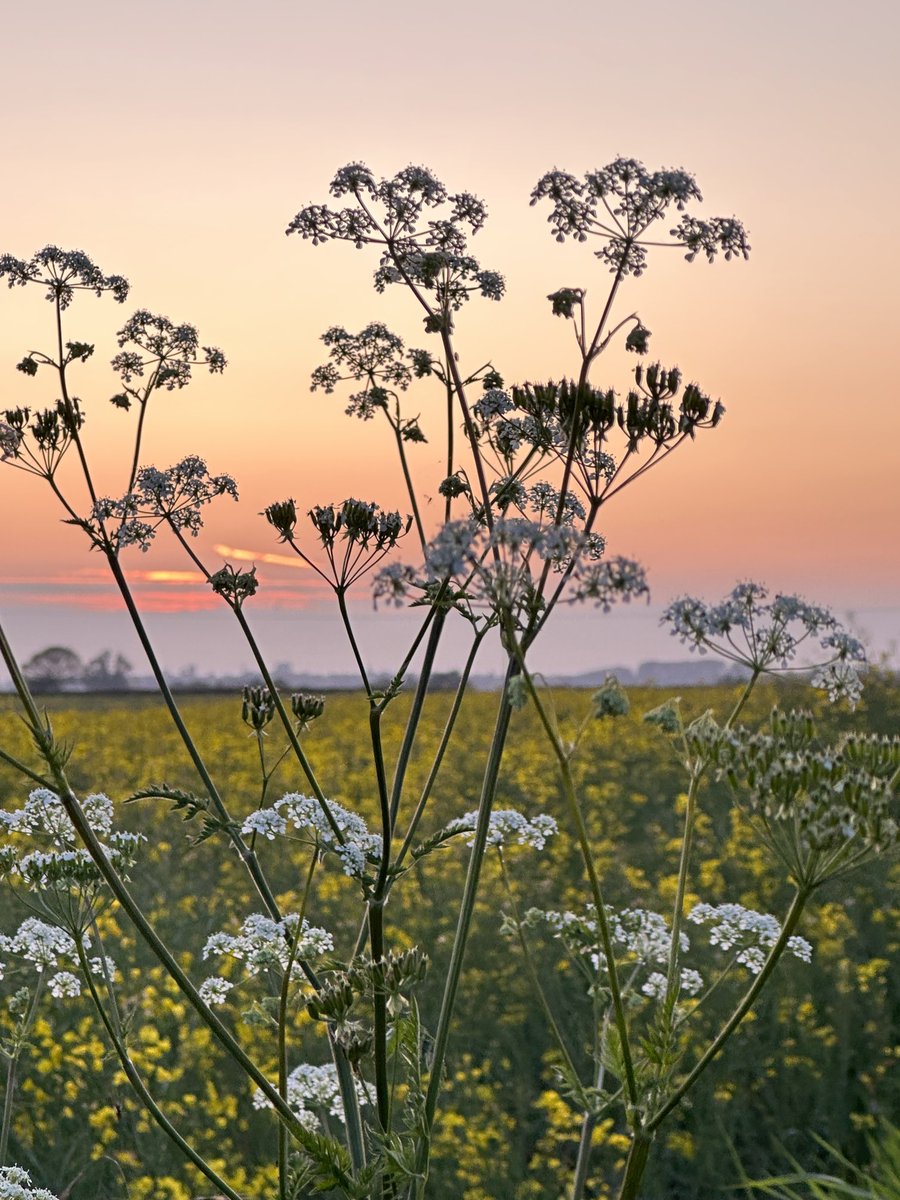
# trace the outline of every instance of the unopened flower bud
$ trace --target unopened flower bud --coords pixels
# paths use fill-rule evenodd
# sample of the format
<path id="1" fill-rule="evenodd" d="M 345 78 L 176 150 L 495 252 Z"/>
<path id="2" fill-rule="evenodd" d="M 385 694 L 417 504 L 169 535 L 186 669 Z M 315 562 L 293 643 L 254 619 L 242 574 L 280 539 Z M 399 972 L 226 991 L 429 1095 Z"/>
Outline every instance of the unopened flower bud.
<path id="1" fill-rule="evenodd" d="M 273 718 L 275 706 L 274 699 L 267 688 L 258 686 L 245 686 L 242 691 L 242 721 L 255 731 L 261 731 Z"/>
<path id="2" fill-rule="evenodd" d="M 281 536 L 282 542 L 291 540 L 297 517 L 295 504 L 292 498 L 285 501 L 273 503 L 264 510 L 264 515 Z"/>
<path id="3" fill-rule="evenodd" d="M 290 698 L 292 711 L 300 724 L 301 729 L 308 729 L 311 723 L 323 715 L 325 704 L 325 696 L 305 693 L 293 693 Z"/>
<path id="4" fill-rule="evenodd" d="M 592 715 L 597 719 L 627 715 L 630 710 L 630 703 L 628 697 L 615 676 L 610 674 L 606 676 L 604 683 L 598 691 L 591 697 L 592 709 Z"/>

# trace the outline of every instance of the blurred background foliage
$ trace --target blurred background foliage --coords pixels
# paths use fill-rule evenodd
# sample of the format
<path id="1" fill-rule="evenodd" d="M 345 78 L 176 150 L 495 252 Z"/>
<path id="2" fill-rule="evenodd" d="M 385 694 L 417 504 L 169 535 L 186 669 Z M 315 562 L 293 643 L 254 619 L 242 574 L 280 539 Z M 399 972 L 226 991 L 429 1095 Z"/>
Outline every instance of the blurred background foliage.
<path id="1" fill-rule="evenodd" d="M 897 973 L 899 864 L 881 862 L 823 890 L 800 930 L 815 946 L 812 965 L 786 960 L 752 1017 L 665 1129 L 646 1180 L 647 1195 L 700 1200 L 734 1179 L 771 1175 L 783 1152 L 813 1168 L 824 1155 L 817 1137 L 864 1166 L 880 1117 L 900 1112 L 900 980 Z M 496 862 L 488 861 L 460 999 L 433 1159 L 432 1195 L 474 1200 L 561 1200 L 570 1184 L 581 1125 L 557 1083 L 552 1049 L 517 946 L 500 934 L 501 915 L 510 908 Z M 46 1000 L 23 1065 L 10 1157 L 65 1200 L 190 1200 L 210 1193 L 134 1101 L 86 1000 Z M 270 1116 L 253 1108 L 251 1090 L 200 1027 L 172 984 L 111 908 L 104 916 L 105 949 L 116 959 L 133 1054 L 152 1090 L 180 1131 L 240 1190 L 259 1198 L 273 1194 L 275 1131 Z M 683 775 L 665 738 L 639 718 L 669 694 L 636 687 L 630 717 L 591 725 L 576 759 L 576 777 L 611 903 L 665 909 L 675 889 Z M 150 848 L 131 886 L 168 941 L 199 980 L 221 967 L 199 960 L 207 936 L 260 909 L 235 856 L 216 839 L 192 846 L 194 830 L 159 802 L 143 801 L 118 810 L 120 823 L 148 834 Z M 162 782 L 191 789 L 196 781 L 167 716 L 154 697 L 63 696 L 47 700 L 56 733 L 74 747 L 69 773 L 76 790 L 105 792 L 119 803 L 137 787 Z M 554 762 L 532 711 L 515 713 L 496 806 L 556 815 L 562 831 L 541 854 L 518 847 L 506 853 L 520 908 L 581 908 L 588 898 L 580 861 L 567 829 Z M 692 897 L 782 913 L 788 892 L 783 873 L 758 844 L 723 784 L 703 790 Z M 459 842 L 408 873 L 393 890 L 387 912 L 389 946 L 424 946 L 433 961 L 419 998 L 426 1027 L 435 1018 L 465 870 L 466 853 Z M 334 693 L 304 743 L 329 797 L 375 817 L 364 697 Z M 234 816 L 252 811 L 259 801 L 258 749 L 240 720 L 240 698 L 183 697 L 182 710 Z M 426 820 L 425 833 L 475 807 L 498 696 L 472 693 L 467 698 Z M 590 1008 L 558 942 L 535 937 L 534 950 L 557 1016 L 574 1046 L 588 1047 Z M 351 953 L 361 914 L 357 885 L 328 861 L 316 874 L 309 917 L 333 932 L 340 955 Z M 814 704 L 826 735 L 851 727 L 889 733 L 900 729 L 900 691 L 892 674 L 874 672 L 856 714 Z M 309 852 L 291 856 L 282 840 L 257 847 L 285 910 L 298 904 Z M 452 697 L 439 693 L 429 700 L 406 790 L 407 815 L 424 781 Z M 608 1197 L 627 1142 L 609 1119 L 597 1127 L 590 1197 Z M 745 717 L 747 724 L 763 719 L 773 704 L 810 706 L 811 693 L 800 684 L 760 686 Z M 291 1063 L 327 1060 L 320 1029 L 298 1014 L 292 1035 Z M 727 712 L 737 692 L 724 686 L 682 690 L 684 713 Z M 28 737 L 10 698 L 0 698 L 0 741 L 11 752 L 31 761 Z M 239 1017 L 239 1035 L 268 1069 L 275 1064 L 271 1029 Z M 553 696 L 562 725 L 582 719 L 589 694 L 560 688 Z M 401 695 L 385 720 L 389 754 L 398 747 L 409 702 Z M 28 786 L 0 766 L 0 807 L 19 806 Z M 271 783 L 269 799 L 305 786 L 287 758 Z M 2 932 L 11 932 L 28 913 L 6 890 L 0 911 Z M 243 984 L 237 1010 L 250 1011 L 260 993 Z M 282 749 L 274 724 L 269 739 L 272 761 Z M 0 987 L 9 996 L 17 985 L 11 976 Z"/>

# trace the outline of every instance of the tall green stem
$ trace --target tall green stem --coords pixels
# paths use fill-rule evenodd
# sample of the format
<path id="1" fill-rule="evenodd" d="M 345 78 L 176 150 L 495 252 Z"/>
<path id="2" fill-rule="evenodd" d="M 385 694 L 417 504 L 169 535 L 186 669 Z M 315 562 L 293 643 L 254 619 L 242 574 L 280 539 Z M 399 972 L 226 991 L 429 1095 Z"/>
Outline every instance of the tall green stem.
<path id="1" fill-rule="evenodd" d="M 10 1054 L 7 1059 L 6 1087 L 4 1101 L 2 1120 L 2 1126 L 0 1126 L 0 1166 L 8 1165 L 6 1159 L 12 1121 L 16 1083 L 17 1057 L 15 1054 Z"/>
<path id="2" fill-rule="evenodd" d="M 624 1173 L 617 1200 L 637 1200 L 654 1138 L 653 1134 L 645 1130 L 635 1135 L 632 1141 L 626 1160 Z"/>
<path id="3" fill-rule="evenodd" d="M 547 999 L 522 926 L 517 903 L 502 850 L 498 848 L 503 884 L 512 908 L 512 912 L 517 938 L 531 983 L 572 1080 L 578 1080 L 578 1073 L 564 1037 Z"/>
<path id="4" fill-rule="evenodd" d="M 483 779 L 477 822 L 457 924 L 435 1035 L 432 1064 L 426 1094 L 423 1118 L 425 1127 L 417 1158 L 418 1174 L 427 1175 L 430 1135 L 434 1122 L 452 1016 L 460 980 L 486 847 L 491 813 L 496 792 L 502 757 L 510 724 L 512 710 L 507 699 L 507 688 L 510 680 L 519 670 L 512 658 L 508 666 L 500 698 L 493 737 Z"/>
<path id="5" fill-rule="evenodd" d="M 280 910 L 255 854 L 236 831 L 235 825 L 184 722 L 145 628 L 120 564 L 114 554 L 109 552 L 106 556 L 112 574 L 122 596 L 163 699 L 184 745 L 234 848 L 240 857 L 272 919 L 278 921 L 281 917 Z"/>
<path id="6" fill-rule="evenodd" d="M 469 679 L 477 654 L 487 630 L 485 627 L 477 633 L 468 655 L 441 738 L 436 754 L 415 810 L 410 820 L 404 840 L 395 860 L 396 868 L 401 865 L 412 844 L 417 829 L 437 778 L 467 689 Z"/>
<path id="7" fill-rule="evenodd" d="M 407 769 L 428 689 L 435 658 L 446 620 L 447 612 L 443 609 L 437 613 L 432 624 L 424 654 L 418 682 L 414 696 L 396 765 L 391 789 L 390 810 L 392 826 L 396 823 Z"/>

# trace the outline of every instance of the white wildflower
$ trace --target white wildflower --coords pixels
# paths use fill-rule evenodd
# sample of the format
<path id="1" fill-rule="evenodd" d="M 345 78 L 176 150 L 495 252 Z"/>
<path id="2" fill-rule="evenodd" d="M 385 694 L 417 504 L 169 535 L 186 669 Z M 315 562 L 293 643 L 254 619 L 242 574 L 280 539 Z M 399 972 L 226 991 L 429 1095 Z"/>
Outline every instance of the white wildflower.
<path id="1" fill-rule="evenodd" d="M 0 1166 L 0 1200 L 58 1200 L 49 1190 L 33 1185 L 29 1173 L 21 1167 L 15 1166 Z"/>
<path id="2" fill-rule="evenodd" d="M 641 989 L 644 994 L 656 1000 L 664 1000 L 667 990 L 667 981 L 666 976 L 659 972 L 653 972 L 648 977 Z M 680 985 L 679 992 L 691 997 L 700 991 L 703 985 L 703 979 L 699 972 L 689 969 L 682 969 L 680 976 Z"/>
<path id="3" fill-rule="evenodd" d="M 380 835 L 370 833 L 363 818 L 333 801 L 328 801 L 328 809 L 335 827 L 341 832 L 338 838 L 318 799 L 297 793 L 289 793 L 275 802 L 274 808 L 283 819 L 299 830 L 312 830 L 322 846 L 338 855 L 346 875 L 362 879 L 367 868 L 377 868 L 383 852 L 383 843 Z"/>
<path id="4" fill-rule="evenodd" d="M 200 995 L 205 1002 L 211 1006 L 223 1004 L 227 998 L 228 993 L 234 986 L 233 982 L 219 976 L 213 976 L 204 980 L 198 989 Z"/>
<path id="5" fill-rule="evenodd" d="M 286 968 L 298 917 L 292 913 L 278 922 L 261 914 L 253 914 L 245 919 L 237 936 L 222 932 L 214 933 L 208 938 L 202 953 L 204 961 L 213 955 L 229 956 L 245 963 L 248 974 L 255 975 L 264 970 Z M 303 958 L 321 955 L 333 950 L 333 939 L 326 930 L 312 926 L 304 919 L 301 933 L 297 945 L 297 956 Z"/>
<path id="6" fill-rule="evenodd" d="M 78 977 L 69 971 L 60 971 L 49 978 L 48 985 L 50 992 L 55 998 L 76 997 L 81 994 L 81 983 Z"/>
<path id="7" fill-rule="evenodd" d="M 76 950 L 74 940 L 62 930 L 33 917 L 22 922 L 16 934 L 10 937 L 5 935 L 0 936 L 0 950 L 17 955 L 34 964 L 39 972 L 49 967 L 56 967 L 59 957 L 76 958 Z"/>
<path id="8" fill-rule="evenodd" d="M 319 1128 L 319 1113 L 344 1121 L 344 1112 L 335 1065 L 329 1063 L 324 1065 L 302 1064 L 289 1073 L 287 1080 L 287 1103 L 305 1126 L 312 1129 Z M 253 1097 L 253 1106 L 260 1109 L 271 1106 L 262 1092 L 258 1088 Z M 367 1097 L 359 1079 L 355 1077 L 354 1081 L 360 1105 L 367 1103 Z"/>
<path id="9" fill-rule="evenodd" d="M 287 831 L 287 823 L 281 814 L 271 809 L 264 809 L 253 812 L 244 820 L 241 830 L 242 834 L 260 834 L 269 840 L 274 840 L 277 835 L 284 835 Z"/>
<path id="10" fill-rule="evenodd" d="M 762 914 L 737 904 L 724 904 L 717 906 L 702 903 L 696 905 L 687 916 L 694 924 L 710 926 L 709 940 L 711 945 L 718 946 L 725 951 L 736 950 L 736 960 L 757 975 L 762 968 L 768 953 L 780 935 L 781 927 L 776 917 L 770 914 Z M 806 962 L 811 960 L 812 947 L 804 938 L 794 936 L 788 939 L 786 947 L 788 952 Z"/>
<path id="11" fill-rule="evenodd" d="M 558 826 L 554 818 L 546 814 L 539 814 L 530 820 L 516 810 L 494 810 L 490 815 L 487 839 L 487 845 L 501 847 L 513 841 L 521 845 L 539 849 L 543 849 L 548 838 L 558 832 Z M 474 832 L 478 821 L 478 811 L 473 811 L 450 822 L 447 827 L 448 832 Z M 474 842 L 474 837 L 467 841 L 467 845 L 472 846 Z"/>

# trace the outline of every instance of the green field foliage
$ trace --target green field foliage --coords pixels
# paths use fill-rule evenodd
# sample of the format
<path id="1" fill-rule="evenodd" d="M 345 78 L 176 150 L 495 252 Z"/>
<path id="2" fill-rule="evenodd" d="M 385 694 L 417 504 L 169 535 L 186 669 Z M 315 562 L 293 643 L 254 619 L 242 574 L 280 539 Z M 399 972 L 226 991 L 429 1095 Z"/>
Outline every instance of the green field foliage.
<path id="1" fill-rule="evenodd" d="M 860 1163 L 880 1116 L 900 1113 L 900 1003 L 897 862 L 879 862 L 824 890 L 805 915 L 801 932 L 814 946 L 812 965 L 785 958 L 753 1015 L 667 1127 L 647 1178 L 647 1196 L 686 1200 L 718 1194 L 744 1170 L 751 1179 L 773 1174 L 785 1151 L 807 1166 L 822 1152 L 813 1134 Z M 463 1200 L 560 1200 L 570 1182 L 582 1117 L 564 1096 L 543 1014 L 533 1002 L 519 946 L 500 931 L 512 903 L 492 854 L 486 866 L 455 1024 L 433 1159 L 434 1195 Z M 85 998 L 46 1001 L 22 1063 L 11 1157 L 65 1200 L 186 1200 L 209 1195 L 209 1185 L 184 1163 L 132 1096 Z M 102 918 L 121 975 L 120 1000 L 134 1058 L 169 1117 L 206 1158 L 254 1198 L 273 1195 L 274 1119 L 252 1107 L 252 1093 L 112 906 Z M 633 689 L 631 717 L 592 724 L 573 765 L 609 902 L 653 908 L 671 902 L 678 867 L 680 769 L 665 738 L 639 718 L 666 697 L 650 689 Z M 207 936 L 261 910 L 234 855 L 224 855 L 159 800 L 130 804 L 121 822 L 149 836 L 149 852 L 130 886 L 197 982 L 212 972 L 199 958 Z M 137 788 L 156 782 L 191 788 L 191 766 L 159 700 L 135 697 L 60 697 L 48 702 L 55 733 L 73 748 L 68 772 L 76 791 L 105 791 L 118 804 Z M 515 847 L 505 853 L 519 909 L 582 908 L 588 897 L 580 859 L 570 834 L 552 754 L 530 707 L 515 714 L 495 807 L 553 814 L 562 831 L 541 854 Z M 702 793 L 691 898 L 782 914 L 789 890 L 782 869 L 762 849 L 723 784 L 710 783 Z M 425 1026 L 435 1018 L 440 959 L 450 950 L 467 857 L 459 841 L 408 872 L 392 892 L 386 915 L 389 947 L 426 946 L 437 966 L 418 997 Z M 334 693 L 304 744 L 330 797 L 374 820 L 376 815 L 365 698 Z M 257 744 L 241 723 L 238 697 L 183 697 L 182 712 L 234 815 L 250 813 L 259 801 Z M 476 807 L 498 696 L 467 695 L 423 833 Z M 558 1021 L 574 1048 L 587 1047 L 591 1015 L 556 942 L 533 929 L 532 950 Z M 349 958 L 358 933 L 358 885 L 329 862 L 315 876 L 308 916 L 334 933 L 338 955 Z M 848 727 L 893 733 L 900 723 L 900 697 L 892 676 L 874 673 L 856 714 L 818 709 L 825 733 Z M 296 907 L 310 860 L 281 841 L 257 846 L 283 905 Z M 267 1069 L 276 1061 L 272 1029 L 263 1018 L 264 991 L 242 983 L 238 1035 Z M 451 696 L 429 697 L 406 792 L 414 798 L 436 749 Z M 621 1167 L 626 1131 L 600 1122 L 590 1196 L 607 1197 Z M 1 742 L 12 754 L 35 761 L 11 697 L 0 699 Z M 755 693 L 745 720 L 761 720 L 773 704 L 809 703 L 808 693 L 769 683 Z M 322 1040 L 306 1013 L 298 1012 L 291 1028 L 292 1062 L 322 1053 Z M 685 714 L 727 709 L 737 692 L 724 687 L 683 690 Z M 588 694 L 560 689 L 553 697 L 562 727 L 587 711 Z M 0 767 L 0 807 L 20 805 L 28 789 L 11 771 Z M 409 701 L 399 698 L 385 724 L 388 759 L 398 746 Z M 270 797 L 304 788 L 288 758 L 271 784 Z M 0 923 L 8 933 L 28 914 L 5 890 Z M 10 974 L 0 987 L 7 998 L 19 986 Z M 715 1027 L 714 1003 L 701 1019 Z M 0 1023 L 11 1021 L 4 1000 Z"/>

